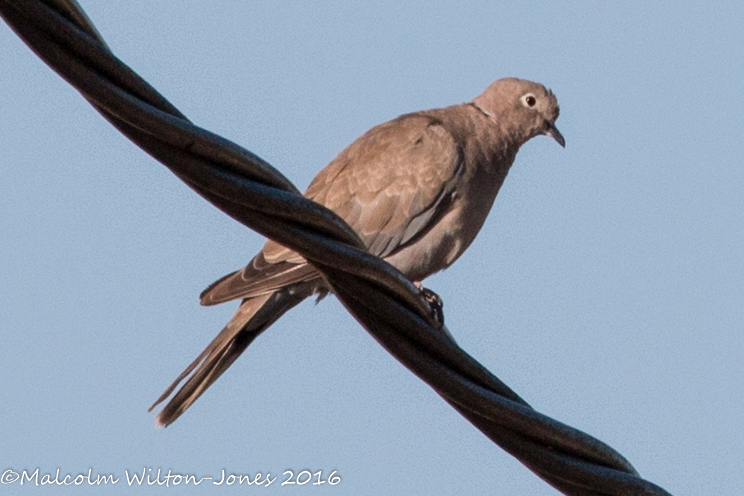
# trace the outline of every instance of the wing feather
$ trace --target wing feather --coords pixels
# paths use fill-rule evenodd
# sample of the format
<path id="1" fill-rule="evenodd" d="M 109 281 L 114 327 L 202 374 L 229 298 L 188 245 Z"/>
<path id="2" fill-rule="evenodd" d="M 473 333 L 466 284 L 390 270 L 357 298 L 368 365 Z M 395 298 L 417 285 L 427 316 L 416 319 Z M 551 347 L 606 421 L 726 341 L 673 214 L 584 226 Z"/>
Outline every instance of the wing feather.
<path id="1" fill-rule="evenodd" d="M 462 172 L 464 162 L 461 148 L 437 117 L 424 112 L 405 115 L 370 130 L 343 151 L 315 177 L 306 192 L 306 196 L 336 212 L 356 231 L 372 253 L 383 258 L 394 254 L 408 243 L 422 236 L 449 206 L 457 176 Z M 202 304 L 211 305 L 234 299 L 258 296 L 293 283 L 319 278 L 320 274 L 298 254 L 272 241 L 268 241 L 261 252 L 243 269 L 224 277 L 211 285 L 201 295 Z"/>

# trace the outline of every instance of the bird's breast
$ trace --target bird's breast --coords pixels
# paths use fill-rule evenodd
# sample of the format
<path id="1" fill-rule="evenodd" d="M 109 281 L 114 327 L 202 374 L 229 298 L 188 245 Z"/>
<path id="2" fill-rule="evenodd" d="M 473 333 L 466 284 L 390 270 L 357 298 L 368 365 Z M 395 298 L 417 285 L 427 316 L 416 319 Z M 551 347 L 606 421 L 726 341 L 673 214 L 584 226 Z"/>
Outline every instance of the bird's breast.
<path id="1" fill-rule="evenodd" d="M 495 198 L 506 175 L 507 168 L 498 170 L 483 168 L 465 171 L 453 190 L 447 210 L 423 237 L 387 258 L 389 262 L 404 273 L 412 280 L 419 281 L 450 266 L 471 244 L 482 227 L 494 202 Z"/>

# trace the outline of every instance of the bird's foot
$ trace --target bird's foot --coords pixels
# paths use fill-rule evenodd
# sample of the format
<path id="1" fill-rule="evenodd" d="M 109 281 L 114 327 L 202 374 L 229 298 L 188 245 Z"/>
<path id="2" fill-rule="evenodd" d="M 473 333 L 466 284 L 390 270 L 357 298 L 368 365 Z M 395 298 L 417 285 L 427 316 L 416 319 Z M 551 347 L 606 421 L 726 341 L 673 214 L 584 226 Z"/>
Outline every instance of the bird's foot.
<path id="1" fill-rule="evenodd" d="M 415 281 L 414 284 L 420 291 L 429 304 L 432 314 L 436 321 L 443 326 L 444 324 L 443 301 L 440 296 L 433 291 L 423 286 L 421 282 Z"/>

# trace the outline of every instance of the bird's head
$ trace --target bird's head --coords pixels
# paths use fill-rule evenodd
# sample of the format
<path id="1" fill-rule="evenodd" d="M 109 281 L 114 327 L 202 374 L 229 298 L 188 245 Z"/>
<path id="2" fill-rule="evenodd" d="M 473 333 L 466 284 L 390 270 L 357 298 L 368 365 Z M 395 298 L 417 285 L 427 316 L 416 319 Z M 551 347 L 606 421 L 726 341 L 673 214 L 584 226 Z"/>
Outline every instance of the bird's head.
<path id="1" fill-rule="evenodd" d="M 555 122 L 559 115 L 559 107 L 555 95 L 541 84 L 526 80 L 514 78 L 504 78 L 494 82 L 480 95 L 473 100 L 474 104 L 482 111 L 490 117 L 506 132 L 521 144 L 538 135 L 546 135 L 555 139 L 561 146 L 565 147 L 565 140 L 556 127 Z"/>

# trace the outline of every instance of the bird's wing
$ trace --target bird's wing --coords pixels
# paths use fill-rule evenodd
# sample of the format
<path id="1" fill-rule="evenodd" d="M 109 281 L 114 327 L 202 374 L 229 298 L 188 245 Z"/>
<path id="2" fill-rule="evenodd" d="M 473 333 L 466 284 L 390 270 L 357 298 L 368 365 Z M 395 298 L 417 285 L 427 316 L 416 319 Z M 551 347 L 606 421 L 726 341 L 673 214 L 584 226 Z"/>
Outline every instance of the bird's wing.
<path id="1" fill-rule="evenodd" d="M 209 306 L 240 298 L 251 298 L 271 293 L 280 288 L 296 283 L 318 278 L 319 274 L 315 268 L 305 262 L 297 263 L 282 261 L 273 263 L 267 262 L 262 251 L 244 268 L 223 277 L 213 283 L 200 294 L 200 301 L 202 305 Z"/>
<path id="2" fill-rule="evenodd" d="M 339 215 L 356 231 L 371 253 L 383 258 L 392 255 L 427 232 L 447 209 L 455 189 L 456 177 L 462 172 L 464 164 L 463 151 L 441 121 L 434 115 L 417 113 L 405 115 L 370 130 L 345 149 L 313 180 L 305 194 L 309 198 L 327 207 Z M 262 251 L 246 267 L 215 282 L 201 294 L 201 304 L 210 305 L 238 298 L 248 298 L 261 295 L 287 285 L 320 277 L 319 273 L 298 254 L 272 241 L 268 241 Z"/>
<path id="3" fill-rule="evenodd" d="M 464 160 L 463 152 L 452 135 L 436 116 L 425 113 L 407 114 L 371 129 L 346 149 L 314 179 L 307 191 L 306 196 L 327 207 L 342 217 L 358 234 L 373 255 L 388 257 L 427 231 L 451 201 L 457 176 L 463 169 Z"/>

